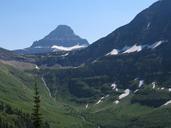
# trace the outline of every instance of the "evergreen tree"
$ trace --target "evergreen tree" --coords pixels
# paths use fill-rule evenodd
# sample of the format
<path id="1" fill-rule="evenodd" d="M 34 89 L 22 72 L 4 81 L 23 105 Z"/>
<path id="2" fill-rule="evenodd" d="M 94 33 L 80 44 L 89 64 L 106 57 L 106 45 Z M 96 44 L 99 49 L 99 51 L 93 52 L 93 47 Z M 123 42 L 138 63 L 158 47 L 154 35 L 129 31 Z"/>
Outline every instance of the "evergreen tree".
<path id="1" fill-rule="evenodd" d="M 34 128 L 41 128 L 41 121 L 40 106 L 40 98 L 38 89 L 37 85 L 37 81 L 35 84 L 35 94 L 33 98 L 34 98 L 34 103 L 32 116 L 33 124 Z"/>

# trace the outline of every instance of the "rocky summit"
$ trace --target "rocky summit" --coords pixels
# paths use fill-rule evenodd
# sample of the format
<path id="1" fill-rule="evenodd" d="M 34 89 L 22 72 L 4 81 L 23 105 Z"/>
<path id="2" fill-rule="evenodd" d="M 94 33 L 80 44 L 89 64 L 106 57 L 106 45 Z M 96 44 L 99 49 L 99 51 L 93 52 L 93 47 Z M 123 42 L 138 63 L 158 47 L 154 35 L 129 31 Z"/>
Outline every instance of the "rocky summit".
<path id="1" fill-rule="evenodd" d="M 87 40 L 82 38 L 75 34 L 71 27 L 70 27 L 66 25 L 58 25 L 56 29 L 51 32 L 46 36 L 42 39 L 34 42 L 31 47 L 25 49 L 17 50 L 16 49 L 16 53 L 23 54 L 27 54 L 42 53 L 46 53 L 56 51 L 70 51 L 82 48 L 87 47 L 89 44 Z"/>

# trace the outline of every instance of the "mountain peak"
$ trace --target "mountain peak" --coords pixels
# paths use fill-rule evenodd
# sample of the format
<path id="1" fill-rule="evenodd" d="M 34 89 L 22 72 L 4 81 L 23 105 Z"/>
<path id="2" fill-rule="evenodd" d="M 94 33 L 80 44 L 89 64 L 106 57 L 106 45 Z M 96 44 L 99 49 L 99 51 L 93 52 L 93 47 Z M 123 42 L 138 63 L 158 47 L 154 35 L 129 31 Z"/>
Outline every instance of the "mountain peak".
<path id="1" fill-rule="evenodd" d="M 52 47 L 54 45 L 67 47 L 71 47 L 77 45 L 83 45 L 88 46 L 89 44 L 87 40 L 86 39 L 82 39 L 82 38 L 75 34 L 71 27 L 66 25 L 58 25 L 56 29 L 51 32 L 46 36 L 42 39 L 38 41 L 35 41 L 31 47 L 31 48 L 40 47 Z"/>
<path id="2" fill-rule="evenodd" d="M 50 37 L 50 39 L 54 37 L 59 38 L 69 36 L 75 35 L 74 32 L 70 26 L 64 25 L 58 25 L 60 26 L 56 26 L 58 27 L 49 34 L 49 35 L 45 37 L 45 39 L 49 39 Z"/>
<path id="3" fill-rule="evenodd" d="M 74 33 L 71 27 L 67 25 L 58 25 L 56 29 L 54 30 L 59 31 L 69 32 L 73 34 Z"/>
<path id="4" fill-rule="evenodd" d="M 58 25 L 57 27 L 46 36 L 43 39 L 33 42 L 32 46 L 24 49 L 14 51 L 19 54 L 28 54 L 41 53 L 45 53 L 57 51 L 66 51 L 64 50 L 70 51 L 84 48 L 88 46 L 89 44 L 87 40 L 82 38 L 74 33 L 74 32 L 70 26 L 66 25 Z"/>

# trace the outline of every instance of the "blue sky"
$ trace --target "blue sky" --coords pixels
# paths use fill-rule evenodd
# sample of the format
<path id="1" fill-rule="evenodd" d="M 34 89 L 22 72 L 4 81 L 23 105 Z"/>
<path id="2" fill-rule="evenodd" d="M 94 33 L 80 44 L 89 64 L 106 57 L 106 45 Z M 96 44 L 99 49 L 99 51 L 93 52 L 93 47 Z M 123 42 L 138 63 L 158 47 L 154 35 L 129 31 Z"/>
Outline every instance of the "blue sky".
<path id="1" fill-rule="evenodd" d="M 24 48 L 30 46 L 33 42 L 33 41 L 41 39 L 60 24 L 65 24 L 70 26 L 74 29 L 75 33 L 87 39 L 91 43 L 95 41 L 100 38 L 105 36 L 117 28 L 123 25 L 128 23 L 141 11 L 149 6 L 157 0 L 0 0 L 0 47 L 8 49 L 15 49 Z"/>

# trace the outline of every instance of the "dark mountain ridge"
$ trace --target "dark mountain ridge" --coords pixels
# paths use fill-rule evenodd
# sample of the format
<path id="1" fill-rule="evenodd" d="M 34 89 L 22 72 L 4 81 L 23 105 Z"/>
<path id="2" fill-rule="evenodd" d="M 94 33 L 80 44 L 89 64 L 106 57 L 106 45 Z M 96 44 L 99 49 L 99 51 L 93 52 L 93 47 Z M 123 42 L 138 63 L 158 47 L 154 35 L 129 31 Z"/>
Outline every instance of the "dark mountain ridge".
<path id="1" fill-rule="evenodd" d="M 14 52 L 1 48 L 0 49 L 0 60 L 12 60 L 25 61 L 29 61 L 29 60 L 22 56 L 18 55 Z"/>
<path id="2" fill-rule="evenodd" d="M 82 50 L 78 52 L 75 52 L 69 55 L 65 60 L 71 61 L 75 60 L 74 61 L 73 65 L 79 65 L 86 62 L 90 62 L 96 59 L 105 55 L 114 49 L 118 49 L 120 50 L 127 46 L 132 46 L 136 44 L 139 45 L 151 45 L 158 41 L 168 41 L 168 43 L 171 39 L 170 32 L 171 34 L 171 1 L 169 0 L 161 0 L 163 1 L 158 1 L 140 13 L 128 24 L 117 29 L 113 32 L 107 36 L 95 42 L 87 48 Z M 59 61 L 62 65 L 63 64 L 61 60 Z"/>

